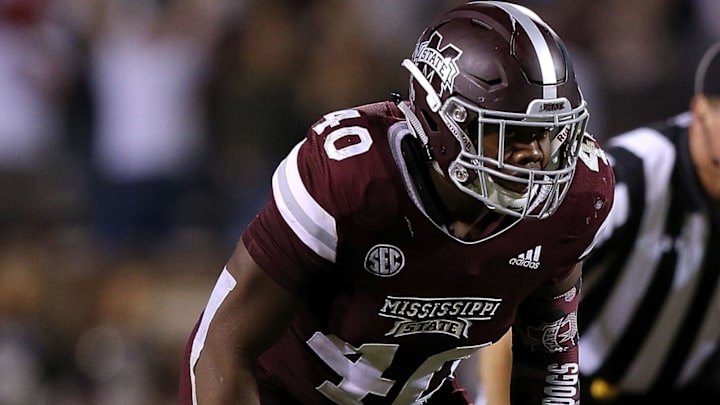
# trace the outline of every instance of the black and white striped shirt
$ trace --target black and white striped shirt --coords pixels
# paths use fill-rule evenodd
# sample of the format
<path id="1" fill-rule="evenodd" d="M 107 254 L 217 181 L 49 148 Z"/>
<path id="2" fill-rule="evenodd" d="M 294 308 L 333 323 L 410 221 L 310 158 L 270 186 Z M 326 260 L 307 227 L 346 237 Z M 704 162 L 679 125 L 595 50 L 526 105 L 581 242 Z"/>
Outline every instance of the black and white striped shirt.
<path id="1" fill-rule="evenodd" d="M 603 378 L 624 393 L 638 394 L 680 389 L 699 377 L 703 365 L 718 347 L 720 335 L 720 226 L 717 215 L 713 215 L 695 174 L 690 158 L 687 136 L 690 114 L 686 113 L 673 118 L 664 126 L 642 128 L 608 139 L 606 150 L 613 164 L 616 176 L 615 202 L 598 246 L 585 265 L 583 291 L 579 318 L 581 372 L 586 376 Z"/>

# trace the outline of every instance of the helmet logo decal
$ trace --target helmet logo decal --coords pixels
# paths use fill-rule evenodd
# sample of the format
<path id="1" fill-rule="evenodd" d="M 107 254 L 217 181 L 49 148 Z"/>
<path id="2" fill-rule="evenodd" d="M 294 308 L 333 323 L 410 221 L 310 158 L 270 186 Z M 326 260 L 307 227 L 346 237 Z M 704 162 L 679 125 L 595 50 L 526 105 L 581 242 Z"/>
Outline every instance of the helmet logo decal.
<path id="1" fill-rule="evenodd" d="M 440 84 L 438 95 L 442 97 L 444 91 L 451 92 L 454 85 L 454 81 L 459 73 L 459 69 L 457 62 L 463 51 L 451 43 L 441 47 L 443 35 L 436 31 L 431 34 L 429 39 L 418 44 L 412 55 L 413 62 L 417 65 L 424 64 L 422 68 L 423 73 L 429 82 L 433 82 L 436 74 Z"/>

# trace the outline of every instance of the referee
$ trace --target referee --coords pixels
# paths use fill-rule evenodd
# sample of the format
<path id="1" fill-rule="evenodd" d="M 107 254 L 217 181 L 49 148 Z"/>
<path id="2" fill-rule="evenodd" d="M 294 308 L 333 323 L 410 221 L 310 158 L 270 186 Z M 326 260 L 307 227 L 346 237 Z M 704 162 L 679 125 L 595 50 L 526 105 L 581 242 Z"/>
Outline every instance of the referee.
<path id="1" fill-rule="evenodd" d="M 579 311 L 581 384 L 583 391 L 582 404 L 656 404 L 660 402 L 685 405 L 720 404 L 720 359 L 718 347 L 720 342 L 720 42 L 706 52 L 698 67 L 695 79 L 695 94 L 690 104 L 690 110 L 659 125 L 641 128 L 610 138 L 606 143 L 606 150 L 615 170 L 616 182 L 615 202 L 605 230 L 594 253 L 585 263 L 583 293 Z"/>

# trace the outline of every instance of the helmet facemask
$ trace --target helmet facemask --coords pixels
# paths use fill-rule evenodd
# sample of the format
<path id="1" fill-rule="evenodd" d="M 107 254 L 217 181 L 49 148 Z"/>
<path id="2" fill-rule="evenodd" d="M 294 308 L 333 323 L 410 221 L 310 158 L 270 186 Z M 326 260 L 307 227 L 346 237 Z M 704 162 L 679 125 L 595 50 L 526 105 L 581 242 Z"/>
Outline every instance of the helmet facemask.
<path id="1" fill-rule="evenodd" d="M 584 133 L 588 117 L 584 101 L 579 107 L 572 109 L 569 102 L 562 98 L 551 100 L 542 99 L 531 102 L 526 113 L 514 113 L 488 110 L 481 108 L 458 97 L 448 97 L 438 112 L 444 124 L 457 140 L 462 150 L 448 166 L 447 175 L 457 188 L 484 203 L 488 208 L 503 214 L 523 218 L 543 219 L 556 211 L 568 190 L 574 174 L 581 140 Z M 505 154 L 509 147 L 509 138 L 517 130 L 536 130 L 550 137 L 550 157 L 544 167 L 537 169 L 530 169 L 507 162 Z M 495 155 L 487 147 L 490 136 L 495 139 Z"/>

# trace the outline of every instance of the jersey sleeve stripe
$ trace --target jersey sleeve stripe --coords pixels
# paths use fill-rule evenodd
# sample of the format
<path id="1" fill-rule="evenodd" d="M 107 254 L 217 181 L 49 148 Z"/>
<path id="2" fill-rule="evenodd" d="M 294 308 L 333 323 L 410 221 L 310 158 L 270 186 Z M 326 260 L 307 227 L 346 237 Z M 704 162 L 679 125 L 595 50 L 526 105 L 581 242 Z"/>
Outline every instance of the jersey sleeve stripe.
<path id="1" fill-rule="evenodd" d="M 305 140 L 294 147 L 285 160 L 281 162 L 273 177 L 272 184 L 275 202 L 284 220 L 299 239 L 309 248 L 321 257 L 334 263 L 336 259 L 337 235 L 335 219 L 314 199 L 305 186 L 300 176 L 298 164 L 298 156 L 300 148 Z"/>
<path id="2" fill-rule="evenodd" d="M 220 275 L 212 292 L 204 312 L 192 344 L 189 366 L 192 390 L 192 396 L 193 404 L 197 405 L 196 378 L 194 368 L 204 347 L 211 321 L 222 303 L 225 299 L 236 286 L 236 281 L 225 267 Z"/>

